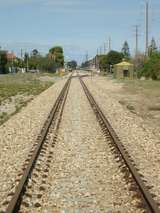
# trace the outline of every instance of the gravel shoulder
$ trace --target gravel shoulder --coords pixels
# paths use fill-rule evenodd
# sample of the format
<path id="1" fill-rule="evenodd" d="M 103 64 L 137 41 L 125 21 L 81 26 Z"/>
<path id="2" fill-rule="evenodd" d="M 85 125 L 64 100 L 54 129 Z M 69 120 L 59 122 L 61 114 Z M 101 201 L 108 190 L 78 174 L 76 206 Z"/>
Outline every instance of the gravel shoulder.
<path id="1" fill-rule="evenodd" d="M 21 170 L 23 164 L 30 150 L 42 128 L 45 121 L 54 103 L 66 81 L 65 79 L 58 82 L 48 89 L 42 93 L 33 100 L 25 107 L 18 113 L 12 117 L 6 122 L 1 126 L 0 131 L 0 206 L 7 194 L 10 189 L 15 185 L 15 181 L 18 174 Z"/>
<path id="2" fill-rule="evenodd" d="M 119 102 L 119 98 L 118 94 L 122 87 L 120 84 L 116 84 L 114 81 L 110 80 L 104 79 L 104 77 L 96 77 L 92 78 L 85 79 L 85 82 L 102 109 L 104 113 L 110 122 L 117 133 L 122 142 L 125 146 L 132 157 L 137 166 L 140 170 L 140 173 L 142 173 L 149 186 L 154 186 L 150 191 L 156 195 L 156 201 L 160 202 L 160 158 L 160 136 L 159 131 L 155 127 L 150 125 L 142 118 L 128 110 L 122 105 Z"/>

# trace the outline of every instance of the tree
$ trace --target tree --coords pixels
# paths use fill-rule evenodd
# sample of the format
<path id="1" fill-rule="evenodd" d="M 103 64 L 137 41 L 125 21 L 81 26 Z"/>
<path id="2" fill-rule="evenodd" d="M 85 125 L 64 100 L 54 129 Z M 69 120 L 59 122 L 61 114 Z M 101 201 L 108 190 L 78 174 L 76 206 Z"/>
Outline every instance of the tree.
<path id="1" fill-rule="evenodd" d="M 55 72 L 57 67 L 56 66 L 55 62 L 50 58 L 46 55 L 45 57 L 42 57 L 39 59 L 38 68 L 39 69 L 42 71 Z"/>
<path id="2" fill-rule="evenodd" d="M 40 65 L 40 59 L 41 61 L 42 57 L 38 51 L 39 50 L 35 49 L 31 52 L 31 55 L 28 60 L 30 70 L 31 69 L 38 69 L 39 63 Z"/>
<path id="3" fill-rule="evenodd" d="M 154 38 L 152 38 L 151 43 L 148 49 L 148 53 L 149 57 L 153 55 L 151 54 L 153 54 L 158 51 L 156 50 L 158 49 Z"/>
<path id="4" fill-rule="evenodd" d="M 108 64 L 114 65 L 121 62 L 124 56 L 123 53 L 116 51 L 113 50 L 109 52 L 107 56 L 107 60 Z"/>
<path id="5" fill-rule="evenodd" d="M 127 41 L 125 41 L 122 48 L 122 52 L 125 58 L 126 59 L 130 59 L 130 53 L 129 46 Z"/>
<path id="6" fill-rule="evenodd" d="M 8 64 L 7 53 L 8 52 L 1 50 L 0 50 L 0 72 L 1 74 L 5 74 L 8 73 L 7 62 Z"/>
<path id="7" fill-rule="evenodd" d="M 30 54 L 26 53 L 24 55 L 24 60 L 26 72 L 28 72 L 29 64 L 29 55 Z"/>
<path id="8" fill-rule="evenodd" d="M 53 60 L 56 64 L 57 68 L 63 67 L 64 65 L 64 61 L 63 48 L 59 46 L 58 46 L 51 48 L 49 51 L 49 56 L 52 60 L 53 58 Z"/>
<path id="9" fill-rule="evenodd" d="M 29 64 L 29 68 L 32 69 L 38 69 L 38 68 L 40 64 L 40 60 L 41 62 L 42 58 L 41 56 L 33 56 L 33 55 L 29 58 L 28 62 Z"/>
<path id="10" fill-rule="evenodd" d="M 143 67 L 139 72 L 139 77 L 144 76 L 147 78 L 152 78 L 154 80 L 160 80 L 160 53 L 156 52 L 157 53 L 152 53 L 151 57 L 148 59 L 146 59 L 146 60 Z"/>
<path id="11" fill-rule="evenodd" d="M 89 66 L 89 61 L 86 61 L 82 63 L 81 66 L 83 68 L 88 68 Z"/>
<path id="12" fill-rule="evenodd" d="M 39 53 L 37 49 L 34 49 L 32 52 L 32 56 L 39 56 Z"/>
<path id="13" fill-rule="evenodd" d="M 24 68 L 25 66 L 25 65 L 23 60 L 19 58 L 16 59 L 16 64 L 14 66 L 18 68 Z"/>
<path id="14" fill-rule="evenodd" d="M 96 56 L 98 57 L 99 65 L 99 69 L 102 71 L 107 71 L 107 68 L 109 71 L 109 66 L 107 58 L 108 55 L 98 55 L 100 56 Z"/>
<path id="15" fill-rule="evenodd" d="M 77 62 L 74 60 L 71 61 L 67 63 L 67 67 L 71 68 L 72 69 L 76 69 L 77 65 Z"/>
<path id="16" fill-rule="evenodd" d="M 121 52 L 118 52 L 113 50 L 111 51 L 106 55 L 104 55 L 98 56 L 99 62 L 99 64 L 100 70 L 107 71 L 107 70 L 110 71 L 111 66 L 112 66 L 122 61 L 122 60 L 124 56 Z"/>
<path id="17" fill-rule="evenodd" d="M 138 71 L 142 69 L 146 60 L 146 58 L 144 54 L 145 53 L 137 52 L 139 53 L 135 56 L 137 57 L 132 58 L 131 61 L 134 65 L 134 66 L 136 73 L 136 75 Z"/>

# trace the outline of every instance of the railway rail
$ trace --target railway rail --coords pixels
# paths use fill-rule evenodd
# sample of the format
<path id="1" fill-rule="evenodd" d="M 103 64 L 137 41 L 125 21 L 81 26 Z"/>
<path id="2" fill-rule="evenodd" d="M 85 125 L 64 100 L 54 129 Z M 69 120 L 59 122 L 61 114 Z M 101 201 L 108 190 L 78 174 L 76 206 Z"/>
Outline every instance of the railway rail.
<path id="1" fill-rule="evenodd" d="M 120 141 L 118 137 L 105 116 L 96 102 L 94 98 L 82 79 L 83 76 L 79 76 L 79 79 L 84 91 L 91 106 L 98 120 L 104 134 L 107 139 L 110 138 L 110 145 L 112 148 L 117 160 L 123 163 L 122 169 L 124 172 L 126 180 L 131 182 L 132 190 L 135 190 L 142 200 L 142 207 L 149 213 L 159 213 L 160 211 L 158 206 L 149 192 L 137 170 L 131 158 Z M 29 156 L 29 159 L 27 160 L 27 164 L 25 168 L 17 186 L 16 187 L 15 191 L 11 193 L 11 199 L 5 203 L 6 207 L 6 213 L 13 213 L 19 211 L 22 203 L 23 197 L 26 191 L 28 183 L 36 166 L 37 161 L 42 151 L 42 155 L 44 154 L 43 149 L 47 142 L 47 136 L 51 128 L 54 128 L 55 133 L 55 137 L 52 144 L 54 144 L 57 136 L 60 123 L 62 118 L 63 112 L 69 89 L 72 77 L 72 75 L 67 81 L 63 88 L 54 105 L 50 113 L 46 122 L 45 123 L 41 133 L 38 137 L 33 149 Z"/>
<path id="2" fill-rule="evenodd" d="M 22 202 L 22 198 L 25 192 L 27 186 L 28 180 L 29 180 L 31 176 L 35 166 L 38 158 L 45 143 L 46 138 L 50 128 L 52 124 L 52 127 L 55 123 L 56 127 L 56 131 L 58 131 L 59 126 L 65 103 L 68 93 L 71 80 L 71 77 L 70 77 L 65 84 L 53 107 L 44 125 L 40 134 L 37 139 L 36 143 L 35 144 L 35 148 L 29 155 L 30 158 L 26 168 L 25 169 L 21 178 L 16 188 L 14 194 L 12 191 L 11 195 L 12 197 L 5 211 L 3 212 L 10 213 L 14 213 L 19 211 L 20 206 Z M 59 113 L 59 116 L 56 115 Z M 4 203 L 7 204 L 7 203 L 8 202 Z"/>
<path id="3" fill-rule="evenodd" d="M 126 174 L 125 176 L 127 180 L 129 177 L 129 173 L 131 173 L 136 185 L 134 184 L 133 188 L 134 190 L 138 190 L 140 194 L 143 201 L 144 208 L 145 208 L 147 212 L 152 213 L 159 213 L 160 211 L 158 204 L 155 202 L 144 183 L 135 166 L 134 167 L 134 163 L 129 154 L 123 145 L 120 141 L 117 135 L 114 130 L 105 116 L 89 90 L 82 79 L 82 75 L 81 78 L 79 75 L 80 82 L 82 86 L 90 104 L 99 122 L 103 132 L 106 137 L 111 139 L 111 143 L 110 144 L 113 148 L 115 150 L 116 158 L 119 157 L 118 161 L 121 160 L 124 162 L 127 167 L 127 170 L 123 168 L 123 170 Z"/>

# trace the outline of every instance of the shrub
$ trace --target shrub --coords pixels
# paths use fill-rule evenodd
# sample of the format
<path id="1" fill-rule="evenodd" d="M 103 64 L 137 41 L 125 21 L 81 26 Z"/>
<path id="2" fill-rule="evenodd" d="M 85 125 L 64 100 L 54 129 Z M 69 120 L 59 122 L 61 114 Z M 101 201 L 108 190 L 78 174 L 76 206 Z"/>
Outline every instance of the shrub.
<path id="1" fill-rule="evenodd" d="M 141 77 L 143 76 L 146 77 L 147 79 L 152 78 L 154 80 L 160 80 L 160 53 L 156 53 L 152 55 L 149 59 L 145 61 L 143 68 L 140 71 L 139 69 L 138 76 Z"/>

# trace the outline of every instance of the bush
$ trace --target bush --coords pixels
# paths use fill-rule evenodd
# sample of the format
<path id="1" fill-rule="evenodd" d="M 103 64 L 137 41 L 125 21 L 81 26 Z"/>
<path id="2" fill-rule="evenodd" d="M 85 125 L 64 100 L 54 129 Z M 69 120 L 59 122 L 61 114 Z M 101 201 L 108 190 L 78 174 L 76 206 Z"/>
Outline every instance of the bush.
<path id="1" fill-rule="evenodd" d="M 138 76 L 140 77 L 144 76 L 145 77 L 148 79 L 150 78 L 154 80 L 160 80 L 160 53 L 154 53 L 149 59 L 145 61 L 143 68 L 140 71 L 139 69 Z"/>
<path id="2" fill-rule="evenodd" d="M 110 65 L 114 65 L 121 62 L 124 56 L 123 53 L 115 51 L 111 50 L 113 51 L 111 51 L 106 55 L 101 55 L 99 58 L 99 60 L 100 70 L 105 71 L 110 70 Z"/>

